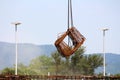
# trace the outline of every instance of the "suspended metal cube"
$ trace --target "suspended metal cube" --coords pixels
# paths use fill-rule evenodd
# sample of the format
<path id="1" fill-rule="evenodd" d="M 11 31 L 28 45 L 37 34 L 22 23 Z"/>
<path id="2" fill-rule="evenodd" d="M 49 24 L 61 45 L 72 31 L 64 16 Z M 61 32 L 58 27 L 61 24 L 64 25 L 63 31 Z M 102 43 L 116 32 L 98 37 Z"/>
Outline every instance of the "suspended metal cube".
<path id="1" fill-rule="evenodd" d="M 66 57 L 72 55 L 83 43 L 85 39 L 83 35 L 81 34 L 80 33 L 75 27 L 72 27 L 69 29 L 55 41 L 55 45 L 58 51 L 62 56 Z M 64 42 L 64 40 L 66 36 L 69 36 L 71 38 L 73 45 L 73 47 L 71 47 Z"/>
<path id="2" fill-rule="evenodd" d="M 72 50 L 73 50 L 73 52 L 77 50 L 83 43 L 85 41 L 85 37 L 74 27 L 72 27 L 69 29 L 67 30 L 69 31 L 68 36 L 72 39 L 73 45 L 74 46 Z"/>

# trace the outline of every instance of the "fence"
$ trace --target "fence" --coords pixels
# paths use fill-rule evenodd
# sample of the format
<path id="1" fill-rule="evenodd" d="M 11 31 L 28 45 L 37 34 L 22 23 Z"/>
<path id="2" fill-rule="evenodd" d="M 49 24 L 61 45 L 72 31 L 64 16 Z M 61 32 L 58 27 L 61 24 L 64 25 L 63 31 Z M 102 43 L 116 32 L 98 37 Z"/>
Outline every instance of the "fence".
<path id="1" fill-rule="evenodd" d="M 120 76 L 57 76 L 53 75 L 49 76 L 45 75 L 0 75 L 0 80 L 120 80 Z"/>

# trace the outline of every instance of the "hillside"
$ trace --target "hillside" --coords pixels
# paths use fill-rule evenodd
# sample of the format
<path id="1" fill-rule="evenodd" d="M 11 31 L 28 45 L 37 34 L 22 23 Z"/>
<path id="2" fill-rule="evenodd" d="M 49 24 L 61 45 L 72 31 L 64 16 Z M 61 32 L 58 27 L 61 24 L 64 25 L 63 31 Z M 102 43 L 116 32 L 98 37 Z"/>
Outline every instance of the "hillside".
<path id="1" fill-rule="evenodd" d="M 29 65 L 30 60 L 31 60 L 36 57 L 42 55 L 40 54 L 50 55 L 50 53 L 54 52 L 56 50 L 54 46 L 52 45 L 41 45 L 27 44 L 18 44 L 18 63 L 23 63 L 27 65 L 28 63 Z M 12 43 L 10 43 L 0 42 L 0 70 L 6 67 L 10 67 L 14 65 L 15 61 L 15 45 Z"/>
<path id="2" fill-rule="evenodd" d="M 26 65 L 28 65 L 30 61 L 34 58 L 43 54 L 50 56 L 51 53 L 55 51 L 56 51 L 56 49 L 54 45 L 40 45 L 28 44 L 24 44 L 20 43 L 22 44 L 18 44 L 18 63 L 22 63 Z M 12 43 L 10 43 L 0 42 L 0 70 L 4 69 L 6 67 L 12 67 L 14 65 L 15 61 L 15 45 Z M 112 74 L 120 73 L 120 54 L 107 53 L 106 56 L 106 72 Z M 103 69 L 101 68 L 99 68 L 95 71 L 98 73 L 103 71 Z"/>
<path id="3" fill-rule="evenodd" d="M 120 55 L 119 54 L 107 53 L 106 54 L 106 73 L 109 74 L 115 74 L 120 73 L 120 63 L 119 65 L 120 61 Z M 102 73 L 103 69 L 103 67 L 101 67 L 97 69 L 96 72 L 96 73 L 100 73 L 98 72 Z"/>

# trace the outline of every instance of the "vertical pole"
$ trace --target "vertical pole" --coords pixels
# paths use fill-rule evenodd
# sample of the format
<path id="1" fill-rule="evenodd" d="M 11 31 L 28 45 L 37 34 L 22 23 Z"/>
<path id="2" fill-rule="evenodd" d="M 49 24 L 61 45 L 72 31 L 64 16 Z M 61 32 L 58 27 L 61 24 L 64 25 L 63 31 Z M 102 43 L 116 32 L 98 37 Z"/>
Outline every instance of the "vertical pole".
<path id="1" fill-rule="evenodd" d="M 18 53 L 17 40 L 17 24 L 15 24 L 15 75 L 17 75 L 17 61 Z"/>
<path id="2" fill-rule="evenodd" d="M 103 76 L 105 76 L 106 70 L 106 61 L 105 48 L 105 31 L 110 30 L 108 28 L 104 28 L 102 29 L 103 33 Z"/>
<path id="3" fill-rule="evenodd" d="M 105 61 L 106 63 L 105 58 L 105 30 L 103 30 L 103 76 L 105 76 Z"/>
<path id="4" fill-rule="evenodd" d="M 13 22 L 15 23 L 11 23 L 15 25 L 15 75 L 17 75 L 17 68 L 18 64 L 17 66 L 18 62 L 18 51 L 17 38 L 17 25 L 20 25 L 22 23 L 18 22 Z"/>

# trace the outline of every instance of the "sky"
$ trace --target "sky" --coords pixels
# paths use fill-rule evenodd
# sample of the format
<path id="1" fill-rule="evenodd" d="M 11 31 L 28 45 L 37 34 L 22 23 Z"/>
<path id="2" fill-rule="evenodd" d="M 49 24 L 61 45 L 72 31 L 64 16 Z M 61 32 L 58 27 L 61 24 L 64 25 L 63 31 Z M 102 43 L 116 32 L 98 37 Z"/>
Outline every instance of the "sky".
<path id="1" fill-rule="evenodd" d="M 21 24 L 22 25 L 18 25 L 18 30 L 17 35 L 18 39 L 18 43 L 30 43 L 38 45 L 51 44 L 55 45 L 54 44 L 55 40 L 56 40 L 59 33 L 64 33 L 67 29 L 67 22 L 68 16 L 67 9 L 67 4 L 68 0 L 0 0 L 0 42 L 5 42 L 14 43 L 15 41 L 15 31 L 14 26 L 16 26 L 10 23 L 16 22 L 20 22 Z M 120 0 L 72 0 L 73 12 L 73 19 L 74 25 L 79 31 L 86 39 L 86 40 L 83 45 L 84 46 L 86 47 L 86 53 L 101 53 L 103 48 L 103 37 L 101 28 L 109 28 L 105 35 L 105 52 L 115 53 L 120 54 Z"/>

